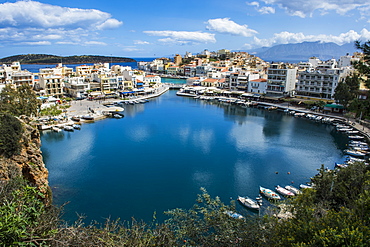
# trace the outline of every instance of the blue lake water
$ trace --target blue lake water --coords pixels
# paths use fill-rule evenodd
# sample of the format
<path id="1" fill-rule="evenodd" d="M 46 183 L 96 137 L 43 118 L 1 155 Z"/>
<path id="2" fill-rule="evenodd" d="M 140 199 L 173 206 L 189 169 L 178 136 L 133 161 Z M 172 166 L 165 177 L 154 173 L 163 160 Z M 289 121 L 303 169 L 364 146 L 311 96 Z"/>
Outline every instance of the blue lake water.
<path id="1" fill-rule="evenodd" d="M 151 220 L 153 213 L 157 212 L 158 219 L 164 219 L 163 212 L 175 208 L 189 208 L 195 203 L 196 195 L 200 193 L 200 187 L 205 187 L 212 196 L 218 196 L 226 203 L 240 195 L 258 196 L 260 185 L 272 189 L 278 184 L 282 186 L 293 183 L 298 187 L 300 183 L 308 182 L 310 177 L 316 174 L 321 164 L 333 169 L 335 162 L 341 162 L 344 158 L 343 150 L 347 142 L 347 138 L 334 130 L 333 126 L 317 123 L 304 118 L 298 118 L 275 111 L 270 112 L 256 108 L 246 108 L 176 96 L 176 91 L 171 90 L 160 97 L 151 100 L 147 104 L 129 105 L 125 106 L 125 117 L 121 119 L 107 119 L 83 125 L 80 131 L 58 133 L 44 132 L 41 137 L 44 160 L 49 172 L 49 181 L 52 188 L 55 202 L 59 204 L 70 202 L 65 208 L 65 220 L 76 220 L 76 213 L 86 215 L 88 220 L 99 220 L 109 217 L 129 220 L 133 217 L 147 221 Z"/>

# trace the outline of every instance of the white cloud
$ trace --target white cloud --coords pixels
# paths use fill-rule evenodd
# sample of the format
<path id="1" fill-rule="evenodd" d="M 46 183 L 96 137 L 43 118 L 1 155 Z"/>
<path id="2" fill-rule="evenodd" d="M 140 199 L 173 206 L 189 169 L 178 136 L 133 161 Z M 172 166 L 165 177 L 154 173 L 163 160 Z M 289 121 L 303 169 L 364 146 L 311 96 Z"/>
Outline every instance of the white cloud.
<path id="1" fill-rule="evenodd" d="M 199 32 L 177 31 L 144 31 L 144 34 L 145 33 L 152 36 L 157 36 L 168 37 L 164 39 L 160 39 L 159 41 L 165 43 L 185 44 L 198 43 L 207 43 L 211 42 L 212 43 L 216 42 L 215 35 L 210 33 Z"/>
<path id="2" fill-rule="evenodd" d="M 275 13 L 275 9 L 271 7 L 263 7 L 259 9 L 258 8 L 258 12 L 260 12 L 262 14 L 273 14 Z"/>
<path id="3" fill-rule="evenodd" d="M 19 44 L 24 45 L 29 45 L 36 46 L 34 45 L 40 46 L 51 45 L 51 42 L 47 41 L 38 41 L 36 42 L 22 42 Z"/>
<path id="4" fill-rule="evenodd" d="M 351 30 L 345 33 L 342 33 L 336 36 L 334 35 L 321 34 L 319 35 L 306 35 L 302 33 L 293 33 L 287 32 L 275 33 L 272 38 L 266 39 L 260 39 L 254 36 L 254 41 L 251 43 L 256 47 L 264 47 L 262 46 L 268 47 L 279 44 L 300 43 L 305 41 L 312 42 L 316 41 L 327 42 L 333 42 L 339 45 L 343 45 L 344 44 L 353 42 L 357 40 L 370 40 L 370 32 L 366 29 L 361 29 L 363 30 L 359 33 L 353 30 Z M 250 48 L 250 43 L 246 45 Z"/>
<path id="5" fill-rule="evenodd" d="M 217 32 L 222 33 L 235 35 L 239 36 L 250 37 L 259 32 L 256 31 L 251 29 L 249 29 L 247 25 L 240 25 L 229 19 L 231 18 L 219 18 L 217 19 L 211 19 L 206 22 L 207 23 L 207 27 L 206 27 L 208 30 Z"/>
<path id="6" fill-rule="evenodd" d="M 150 44 L 150 43 L 146 41 L 136 40 L 135 39 L 134 44 L 141 45 L 146 45 Z"/>
<path id="7" fill-rule="evenodd" d="M 259 2 L 247 2 L 247 5 L 259 7 L 260 3 L 259 5 Z"/>
<path id="8" fill-rule="evenodd" d="M 99 30 L 114 29 L 115 29 L 122 25 L 122 22 L 115 19 L 111 19 L 113 18 L 106 20 L 105 22 L 97 26 L 98 31 Z"/>
<path id="9" fill-rule="evenodd" d="M 83 44 L 88 45 L 104 45 L 102 46 L 108 45 L 104 42 L 94 41 L 88 41 Z"/>
<path id="10" fill-rule="evenodd" d="M 301 17 L 312 16 L 315 11 L 319 11 L 323 14 L 325 14 L 329 11 L 334 11 L 341 15 L 345 14 L 352 10 L 357 9 L 364 15 L 370 15 L 365 9 L 370 7 L 370 2 L 367 0 L 354 0 L 350 1 L 346 0 L 309 0 L 311 1 L 303 0 L 261 0 L 260 3 L 262 2 L 269 5 L 274 5 L 286 10 L 288 14 Z M 260 4 L 258 5 L 253 5 L 258 7 Z M 362 8 L 365 11 L 361 11 Z M 247 4 L 251 5 L 250 3 Z"/>
<path id="11" fill-rule="evenodd" d="M 26 44 L 33 44 L 38 42 L 42 43 L 45 40 L 53 40 L 58 44 L 62 44 L 66 43 L 73 44 L 83 44 L 85 39 L 90 40 L 96 35 L 98 35 L 97 31 L 116 28 L 122 25 L 122 22 L 112 18 L 111 14 L 94 9 L 84 9 L 63 7 L 54 5 L 46 4 L 35 1 L 18 1 L 14 3 L 7 2 L 0 5 L 0 42 L 11 45 L 19 43 Z"/>

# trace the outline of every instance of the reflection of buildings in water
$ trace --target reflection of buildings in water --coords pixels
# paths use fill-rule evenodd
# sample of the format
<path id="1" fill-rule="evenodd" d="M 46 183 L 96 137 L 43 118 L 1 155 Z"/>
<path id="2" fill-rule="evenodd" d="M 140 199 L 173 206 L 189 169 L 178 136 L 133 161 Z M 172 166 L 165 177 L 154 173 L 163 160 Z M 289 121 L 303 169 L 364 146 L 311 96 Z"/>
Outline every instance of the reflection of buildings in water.
<path id="1" fill-rule="evenodd" d="M 125 110 L 124 113 L 125 116 L 135 117 L 138 113 L 140 113 L 144 112 L 145 108 L 145 104 L 143 103 L 139 103 L 141 104 L 128 105 L 124 105 Z"/>

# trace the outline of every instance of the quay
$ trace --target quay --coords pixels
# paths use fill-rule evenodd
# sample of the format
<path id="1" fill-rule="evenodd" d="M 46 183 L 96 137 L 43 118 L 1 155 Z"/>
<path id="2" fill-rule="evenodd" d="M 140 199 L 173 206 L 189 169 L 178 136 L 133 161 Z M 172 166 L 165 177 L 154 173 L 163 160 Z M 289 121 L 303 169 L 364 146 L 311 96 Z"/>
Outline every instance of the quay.
<path id="1" fill-rule="evenodd" d="M 329 118 L 337 120 L 346 124 L 359 131 L 367 140 L 367 142 L 370 142 L 370 128 L 356 121 L 356 119 L 350 119 L 338 114 L 332 113 L 323 113 L 310 110 L 303 107 L 299 107 L 291 105 L 287 102 L 281 103 L 273 103 L 265 102 L 260 100 L 256 100 L 244 99 L 245 101 L 249 103 L 248 106 L 261 107 L 267 109 L 275 109 L 280 111 L 300 113 L 307 115 L 308 114 Z M 217 98 L 221 98 L 226 99 L 232 102 L 243 100 L 240 98 L 230 97 L 230 92 L 223 96 L 208 96 L 197 94 L 193 92 L 189 92 L 185 90 L 180 90 L 176 93 L 178 97 L 179 96 L 190 97 L 195 98 L 199 98 L 203 97 L 211 100 Z"/>
<path id="2" fill-rule="evenodd" d="M 162 85 L 164 86 L 158 88 L 151 94 L 139 96 L 132 96 L 128 99 L 119 100 L 115 99 L 97 100 L 89 100 L 87 99 L 71 101 L 70 106 L 61 116 L 47 119 L 52 121 L 51 122 L 45 123 L 41 122 L 37 124 L 39 130 L 50 130 L 54 127 L 62 129 L 66 126 L 71 126 L 77 123 L 86 123 L 104 119 L 108 117 L 111 117 L 117 114 L 121 117 L 123 117 L 124 108 L 119 105 L 126 104 L 134 100 L 147 100 L 153 98 L 158 97 L 168 91 L 171 88 L 167 85 Z M 79 119 L 78 122 L 73 121 L 73 119 Z"/>

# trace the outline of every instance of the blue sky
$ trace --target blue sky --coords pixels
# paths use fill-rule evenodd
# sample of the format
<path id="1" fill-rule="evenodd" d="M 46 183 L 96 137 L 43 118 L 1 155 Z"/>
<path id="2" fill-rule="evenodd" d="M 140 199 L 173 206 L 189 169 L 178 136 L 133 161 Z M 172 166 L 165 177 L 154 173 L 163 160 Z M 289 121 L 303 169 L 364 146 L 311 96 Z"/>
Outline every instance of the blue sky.
<path id="1" fill-rule="evenodd" d="M 60 55 L 97 55 L 133 57 L 148 57 L 171 56 L 175 54 L 183 54 L 187 51 L 195 54 L 207 49 L 214 52 L 221 49 L 242 50 L 279 44 L 296 43 L 307 41 L 335 42 L 340 45 L 358 40 L 366 41 L 370 39 L 370 0 L 259 0 L 255 1 L 231 0 L 204 0 L 170 1 L 164 0 L 150 1 L 142 0 L 136 1 L 114 0 L 68 0 L 60 1 L 52 0 L 24 1 L 0 1 L 0 58 L 19 54 L 38 53 Z"/>

